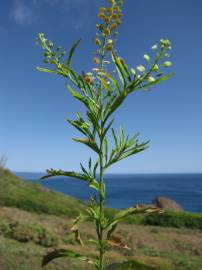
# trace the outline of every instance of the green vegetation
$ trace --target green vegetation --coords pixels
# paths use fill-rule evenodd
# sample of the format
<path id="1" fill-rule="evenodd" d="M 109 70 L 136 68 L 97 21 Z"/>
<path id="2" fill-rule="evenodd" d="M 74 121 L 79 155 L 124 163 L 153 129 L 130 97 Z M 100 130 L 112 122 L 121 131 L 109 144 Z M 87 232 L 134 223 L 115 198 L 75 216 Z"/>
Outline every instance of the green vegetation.
<path id="1" fill-rule="evenodd" d="M 82 247 L 78 247 L 77 242 L 71 230 L 72 225 L 75 219 L 72 219 L 72 212 L 64 213 L 55 209 L 55 215 L 47 214 L 53 211 L 50 203 L 50 208 L 46 213 L 34 207 L 28 210 L 29 212 L 22 210 L 21 203 L 19 205 L 19 190 L 21 186 L 25 197 L 32 201 L 29 206 L 34 204 L 38 197 L 37 193 L 30 198 L 29 196 L 31 186 L 34 190 L 38 190 L 39 186 L 22 180 L 6 170 L 0 170 L 0 195 L 1 199 L 0 214 L 0 270 L 36 270 L 40 269 L 42 258 L 46 253 L 60 247 L 73 250 L 77 253 L 84 252 Z M 116 246 L 113 252 L 106 253 L 106 261 L 124 262 L 122 265 L 118 264 L 114 270 L 148 270 L 152 269 L 161 270 L 198 270 L 202 269 L 202 232 L 197 230 L 197 226 L 190 226 L 190 222 L 187 223 L 185 229 L 182 221 L 176 228 L 165 228 L 156 223 L 157 226 L 146 226 L 142 225 L 148 218 L 148 224 L 150 218 L 153 214 L 146 215 L 136 215 L 128 217 L 123 223 L 119 224 L 111 240 L 118 240 L 127 245 L 129 249 L 123 249 Z M 68 265 L 70 270 L 93 270 L 91 265 L 83 267 L 82 262 L 71 260 L 58 259 L 52 262 L 44 269 L 51 270 L 63 270 Z M 80 228 L 84 243 L 86 243 L 84 255 L 96 258 L 96 253 L 93 248 L 93 244 L 88 242 L 89 239 L 93 239 L 95 235 L 92 224 L 88 222 L 84 222 Z M 69 197 L 65 200 L 66 196 L 56 193 L 59 196 L 53 197 L 52 204 L 56 200 L 57 204 L 64 204 L 65 201 L 67 209 L 71 207 L 76 200 Z M 15 191 L 17 191 L 18 200 L 13 200 L 13 207 L 20 205 L 20 208 L 5 207 L 4 198 L 1 193 L 9 192 L 7 195 L 15 197 Z M 173 217 L 173 220 L 177 216 L 183 220 L 195 219 L 195 217 L 201 218 L 202 214 L 182 213 L 167 213 Z M 112 209 L 106 209 L 106 214 L 112 217 L 120 211 Z M 46 189 L 43 190 L 45 198 L 50 191 Z M 156 219 L 160 217 L 162 219 L 165 214 L 154 215 Z M 174 225 L 172 219 L 169 220 L 170 227 Z M 167 226 L 166 221 L 162 226 Z M 49 207 L 48 200 L 46 206 Z M 5 186 L 10 187 L 6 189 Z"/>
<path id="2" fill-rule="evenodd" d="M 173 213 L 175 212 L 166 212 L 160 215 L 157 215 L 153 213 L 146 216 L 141 220 L 141 224 L 148 225 L 160 226 L 167 227 L 184 228 L 197 229 L 202 230 L 202 214 L 185 212 Z"/>
<path id="3" fill-rule="evenodd" d="M 47 174 L 44 178 L 56 176 L 67 176 L 87 183 L 89 187 L 95 190 L 96 195 L 91 197 L 86 213 L 78 216 L 74 223 L 72 230 L 75 234 L 75 238 L 82 247 L 84 244 L 79 231 L 80 224 L 86 221 L 93 222 L 96 235 L 91 241 L 94 245 L 98 253 L 96 258 L 88 257 L 70 250 L 59 250 L 51 253 L 44 257 L 43 264 L 45 265 L 56 258 L 61 257 L 71 257 L 91 264 L 98 270 L 107 270 L 107 265 L 104 258 L 106 252 L 114 246 L 125 247 L 122 243 L 112 241 L 113 234 L 119 222 L 123 221 L 127 217 L 136 214 L 143 213 L 160 212 L 160 209 L 148 207 L 135 206 L 123 211 L 120 211 L 111 218 L 104 212 L 106 191 L 105 178 L 105 173 L 109 167 L 130 156 L 138 154 L 148 148 L 149 141 L 139 142 L 139 132 L 130 138 L 121 126 L 119 132 L 113 130 L 114 114 L 131 94 L 138 91 L 148 91 L 152 86 L 169 79 L 174 73 L 167 73 L 167 69 L 173 64 L 169 61 L 171 46 L 170 40 L 165 39 L 161 39 L 159 45 L 152 45 L 150 54 L 144 54 L 145 66 L 139 65 L 135 68 L 129 69 L 124 59 L 118 56 L 115 46 L 117 40 L 118 28 L 122 21 L 123 14 L 122 10 L 123 0 L 108 0 L 109 4 L 107 7 L 100 7 L 98 15 L 99 23 L 96 25 L 98 30 L 95 38 L 96 50 L 93 62 L 95 65 L 90 72 L 82 72 L 78 73 L 72 66 L 72 57 L 81 40 L 77 40 L 72 46 L 66 59 L 66 53 L 61 46 L 55 47 L 52 41 L 47 39 L 43 33 L 39 33 L 37 37 L 37 42 L 43 50 L 44 63 L 48 64 L 48 68 L 38 68 L 39 71 L 45 72 L 61 76 L 68 81 L 66 85 L 70 93 L 85 109 L 85 115 L 83 116 L 77 111 L 75 120 L 67 119 L 67 122 L 82 134 L 83 138 L 73 138 L 74 141 L 82 144 L 90 148 L 97 157 L 93 160 L 90 156 L 87 162 L 87 166 L 80 164 L 81 168 L 81 172 L 57 170 L 52 169 L 47 170 Z M 109 130 L 113 139 L 113 144 L 109 145 Z"/>
<path id="4" fill-rule="evenodd" d="M 78 200 L 66 196 L 61 193 L 55 192 L 45 188 L 40 185 L 37 185 L 27 181 L 23 181 L 18 177 L 12 174 L 10 171 L 0 168 L 0 205 L 16 207 L 22 209 L 32 212 L 43 213 L 58 215 L 65 215 L 70 217 L 74 217 L 84 210 L 84 204 Z"/>
<path id="5" fill-rule="evenodd" d="M 202 215 L 201 213 L 181 212 L 165 212 L 160 214 L 153 213 L 140 215 L 131 216 L 125 219 L 124 222 L 128 224 L 151 225 L 154 226 L 170 227 L 179 228 L 186 228 L 193 229 L 202 230 Z"/>
<path id="6" fill-rule="evenodd" d="M 7 220 L 1 220 L 0 223 L 0 235 L 5 237 L 8 238 L 14 239 L 20 242 L 26 243 L 32 241 L 36 244 L 38 244 L 45 247 L 53 247 L 58 245 L 58 240 L 57 235 L 52 234 L 42 226 L 35 224 L 24 223 L 18 222 L 10 222 Z"/>

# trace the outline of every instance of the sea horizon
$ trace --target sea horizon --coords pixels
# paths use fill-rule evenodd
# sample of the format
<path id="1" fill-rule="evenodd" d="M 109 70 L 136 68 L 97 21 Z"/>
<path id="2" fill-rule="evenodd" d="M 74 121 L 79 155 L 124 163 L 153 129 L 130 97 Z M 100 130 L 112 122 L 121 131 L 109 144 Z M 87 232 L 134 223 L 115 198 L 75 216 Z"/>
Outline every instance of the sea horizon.
<path id="1" fill-rule="evenodd" d="M 182 206 L 184 210 L 192 212 L 202 212 L 202 173 L 143 173 L 125 174 L 127 173 L 119 174 L 115 174 L 109 173 L 105 175 L 107 190 L 107 195 L 106 206 L 109 207 L 123 209 L 138 204 L 151 204 L 155 197 L 167 197 L 175 201 Z M 91 188 L 90 192 L 86 182 L 62 176 L 43 180 L 39 178 L 45 174 L 42 172 L 35 173 L 25 172 L 19 172 L 15 174 L 26 180 L 43 185 L 48 188 L 79 199 L 84 201 L 88 201 L 91 195 L 95 194 Z"/>

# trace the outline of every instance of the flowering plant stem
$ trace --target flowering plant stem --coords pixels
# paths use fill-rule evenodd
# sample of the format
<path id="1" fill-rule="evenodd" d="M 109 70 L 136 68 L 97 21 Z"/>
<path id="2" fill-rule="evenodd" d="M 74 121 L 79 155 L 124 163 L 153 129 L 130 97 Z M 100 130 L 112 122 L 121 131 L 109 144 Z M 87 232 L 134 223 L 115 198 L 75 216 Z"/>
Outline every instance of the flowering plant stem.
<path id="1" fill-rule="evenodd" d="M 75 239 L 80 245 L 84 245 L 81 237 L 79 228 L 82 222 L 89 221 L 93 222 L 97 235 L 97 239 L 89 239 L 97 247 L 98 253 L 97 257 L 90 258 L 77 253 L 71 250 L 59 249 L 49 253 L 43 258 L 42 266 L 45 265 L 54 259 L 62 257 L 74 258 L 94 265 L 97 270 L 106 270 L 108 266 L 104 259 L 104 255 L 109 248 L 114 247 L 130 249 L 129 245 L 112 236 L 119 222 L 124 220 L 128 216 L 140 213 L 147 213 L 161 211 L 156 208 L 135 206 L 119 212 L 112 217 L 107 216 L 104 211 L 105 203 L 105 194 L 106 186 L 104 176 L 105 171 L 114 164 L 128 157 L 136 154 L 145 150 L 148 146 L 149 141 L 139 143 L 138 138 L 139 134 L 135 134 L 132 138 L 125 136 L 124 130 L 121 126 L 119 136 L 112 126 L 114 119 L 112 117 L 130 94 L 139 90 L 149 91 L 152 86 L 166 80 L 174 74 L 172 73 L 164 75 L 165 69 L 173 64 L 168 60 L 171 47 L 170 41 L 166 39 L 161 39 L 159 45 L 152 46 L 152 56 L 145 54 L 146 67 L 142 65 L 129 69 L 124 59 L 118 56 L 115 48 L 115 44 L 118 32 L 117 31 L 123 15 L 121 7 L 124 1 L 108 0 L 110 4 L 108 7 L 101 7 L 98 16 L 101 21 L 97 26 L 98 30 L 95 40 L 97 48 L 93 61 L 98 67 L 92 69 L 92 72 L 82 72 L 79 75 L 72 67 L 72 58 L 80 40 L 74 43 L 69 51 L 68 58 L 64 60 L 66 53 L 60 46 L 55 48 L 52 41 L 46 39 L 43 33 L 38 34 L 37 41 L 41 46 L 44 51 L 44 63 L 54 66 L 51 68 L 38 68 L 38 70 L 62 76 L 69 81 L 67 87 L 71 95 L 84 106 L 86 110 L 86 114 L 85 119 L 78 111 L 76 120 L 67 119 L 68 123 L 85 136 L 81 138 L 74 138 L 74 141 L 81 143 L 90 148 L 97 156 L 96 160 L 89 159 L 87 168 L 81 163 L 81 172 L 68 171 L 49 169 L 43 178 L 47 178 L 55 176 L 63 176 L 70 177 L 76 180 L 85 181 L 89 187 L 95 191 L 97 195 L 91 197 L 89 206 L 86 210 L 86 214 L 81 214 L 75 220 L 71 230 L 75 235 Z M 109 131 L 111 130 L 111 137 L 114 142 L 113 146 L 109 145 Z"/>

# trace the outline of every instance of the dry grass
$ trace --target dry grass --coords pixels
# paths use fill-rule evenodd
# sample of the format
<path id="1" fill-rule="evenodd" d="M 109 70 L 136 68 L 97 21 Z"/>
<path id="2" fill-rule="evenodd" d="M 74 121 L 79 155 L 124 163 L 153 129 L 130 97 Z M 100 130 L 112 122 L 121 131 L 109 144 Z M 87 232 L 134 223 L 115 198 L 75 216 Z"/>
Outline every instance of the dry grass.
<path id="1" fill-rule="evenodd" d="M 126 242 L 131 248 L 131 250 L 124 250 L 116 248 L 109 252 L 107 256 L 110 261 L 115 262 L 124 261 L 130 259 L 137 259 L 157 269 L 168 270 L 202 270 L 202 232 L 194 230 L 155 227 L 138 225 L 120 224 L 115 234 L 115 236 Z M 90 256 L 96 256 L 95 247 L 88 243 L 88 239 L 95 237 L 95 233 L 91 224 L 85 223 L 81 228 L 81 234 L 86 245 L 84 249 L 77 245 L 70 231 L 72 221 L 70 218 L 66 218 L 42 214 L 40 215 L 13 208 L 0 207 L 0 220 L 15 221 L 32 224 L 36 224 L 46 228 L 60 239 L 59 243 L 60 247 L 69 248 L 83 254 Z M 46 253 L 49 249 L 38 246 L 32 243 L 23 244 L 9 239 L 1 238 L 0 243 L 0 265 L 6 265 L 7 268 L 0 266 L 0 270 L 7 270 L 14 261 L 20 267 L 15 270 L 41 269 L 39 267 L 42 255 Z M 57 260 L 49 265 L 46 269 L 63 269 L 67 262 L 64 260 Z M 81 265 L 73 261 L 70 262 L 71 268 L 66 269 L 78 269 Z M 8 257 L 1 258 L 2 250 L 7 253 Z M 22 258 L 20 260 L 17 255 L 20 252 Z M 85 266 L 80 269 L 91 269 Z"/>

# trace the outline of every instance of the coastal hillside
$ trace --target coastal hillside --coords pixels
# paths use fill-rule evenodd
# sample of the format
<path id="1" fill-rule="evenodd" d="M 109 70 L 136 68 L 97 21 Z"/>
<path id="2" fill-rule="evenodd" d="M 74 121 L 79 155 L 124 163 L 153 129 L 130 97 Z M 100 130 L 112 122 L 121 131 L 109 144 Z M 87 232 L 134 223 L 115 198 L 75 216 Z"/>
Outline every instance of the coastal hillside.
<path id="1" fill-rule="evenodd" d="M 66 196 L 61 193 L 52 191 L 38 184 L 34 184 L 28 181 L 24 181 L 9 171 L 2 168 L 0 168 L 0 205 L 6 206 L 15 207 L 32 212 L 59 215 L 65 215 L 71 217 L 77 216 L 79 212 L 83 211 L 84 207 L 84 203 L 71 197 Z"/>
<path id="2" fill-rule="evenodd" d="M 44 255 L 56 248 L 67 248 L 86 255 L 97 256 L 94 247 L 88 240 L 95 237 L 95 233 L 92 224 L 86 222 L 81 227 L 81 234 L 85 247 L 84 249 L 79 246 L 71 232 L 71 227 L 75 217 L 78 213 L 84 211 L 85 204 L 75 199 L 56 192 L 51 191 L 39 185 L 24 181 L 7 170 L 0 169 L 0 270 L 36 270 L 41 269 L 41 262 Z M 113 263 L 109 270 L 202 270 L 202 231 L 200 227 L 202 215 L 198 214 L 182 213 L 165 213 L 165 215 L 157 216 L 134 216 L 119 225 L 113 236 L 116 241 L 119 240 L 127 245 L 126 250 L 118 247 L 108 253 L 108 260 Z M 62 270 L 66 269 L 77 270 L 91 270 L 91 267 L 73 260 L 59 259 L 52 262 L 43 269 L 47 270 Z M 106 209 L 109 215 L 113 215 L 116 210 L 110 209 Z M 151 224 L 156 226 L 147 226 Z"/>

